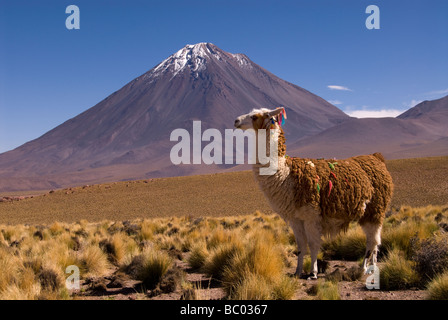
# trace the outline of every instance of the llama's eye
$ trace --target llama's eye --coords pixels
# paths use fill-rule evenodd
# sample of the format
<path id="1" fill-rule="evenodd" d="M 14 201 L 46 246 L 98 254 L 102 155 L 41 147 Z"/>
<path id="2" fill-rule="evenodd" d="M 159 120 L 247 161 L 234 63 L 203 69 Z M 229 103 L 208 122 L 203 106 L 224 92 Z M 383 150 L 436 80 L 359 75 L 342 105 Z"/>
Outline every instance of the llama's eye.
<path id="1" fill-rule="evenodd" d="M 256 121 L 258 117 L 256 115 L 252 115 L 254 116 L 251 116 L 251 119 L 255 121 L 255 119 Z"/>

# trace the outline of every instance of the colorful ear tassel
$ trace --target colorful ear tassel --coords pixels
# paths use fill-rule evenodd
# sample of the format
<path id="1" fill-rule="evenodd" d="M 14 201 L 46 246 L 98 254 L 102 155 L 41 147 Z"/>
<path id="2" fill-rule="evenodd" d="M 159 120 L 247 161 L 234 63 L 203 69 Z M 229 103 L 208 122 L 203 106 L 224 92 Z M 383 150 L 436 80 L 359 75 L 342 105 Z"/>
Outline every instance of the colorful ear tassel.
<path id="1" fill-rule="evenodd" d="M 287 119 L 286 112 L 284 108 L 282 107 L 281 106 L 282 111 L 281 112 L 278 116 L 278 121 L 281 127 L 282 126 L 285 124 L 285 119 Z M 278 109 L 281 107 L 277 108 Z"/>

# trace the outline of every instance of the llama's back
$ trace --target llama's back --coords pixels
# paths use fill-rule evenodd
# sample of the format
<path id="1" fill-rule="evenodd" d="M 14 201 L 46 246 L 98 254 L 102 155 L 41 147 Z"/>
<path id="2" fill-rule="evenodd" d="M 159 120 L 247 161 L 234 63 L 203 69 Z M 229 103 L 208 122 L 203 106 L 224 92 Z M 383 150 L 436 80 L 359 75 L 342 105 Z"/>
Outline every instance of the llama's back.
<path id="1" fill-rule="evenodd" d="M 304 205 L 309 204 L 319 207 L 323 218 L 327 218 L 343 220 L 347 224 L 351 221 L 364 219 L 381 222 L 392 194 L 392 179 L 385 165 L 383 156 L 379 154 L 366 155 L 340 160 L 309 159 L 291 158 L 288 163 L 291 168 L 291 174 L 297 182 L 296 204 L 298 208 Z"/>
<path id="2" fill-rule="evenodd" d="M 340 160 L 308 159 L 290 158 L 291 174 L 297 182 L 297 191 L 296 198 L 297 208 L 311 204 L 320 210 L 323 219 L 335 219 L 344 221 L 347 226 L 350 221 L 358 220 L 363 216 L 366 204 L 372 197 L 374 192 L 372 184 L 368 175 L 358 163 L 352 159 Z"/>
<path id="3" fill-rule="evenodd" d="M 386 209 L 391 199 L 393 186 L 391 177 L 387 169 L 382 155 L 378 153 L 373 155 L 366 155 L 354 157 L 343 160 L 288 158 L 286 163 L 290 170 L 290 175 L 287 179 L 294 182 L 294 205 L 297 210 L 309 204 L 319 210 L 323 220 L 323 225 L 336 225 L 335 221 L 338 221 L 339 229 L 345 229 L 351 221 L 382 223 Z"/>

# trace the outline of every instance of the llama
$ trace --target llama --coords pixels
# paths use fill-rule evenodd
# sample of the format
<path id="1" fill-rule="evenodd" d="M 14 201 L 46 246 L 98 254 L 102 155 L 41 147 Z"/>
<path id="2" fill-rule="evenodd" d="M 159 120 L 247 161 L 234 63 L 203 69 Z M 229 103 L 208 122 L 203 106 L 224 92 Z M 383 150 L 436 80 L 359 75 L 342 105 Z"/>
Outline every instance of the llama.
<path id="1" fill-rule="evenodd" d="M 378 247 L 381 242 L 381 230 L 386 210 L 390 202 L 393 190 L 392 178 L 386 167 L 384 158 L 380 153 L 358 156 L 339 161 L 332 160 L 291 158 L 286 155 L 286 149 L 284 133 L 279 122 L 286 115 L 283 107 L 272 110 L 263 108 L 254 110 L 248 114 L 242 115 L 235 120 L 235 127 L 243 130 L 252 129 L 256 133 L 262 129 L 271 129 L 271 135 L 266 133 L 266 153 L 269 157 L 269 144 L 272 139 L 278 143 L 278 169 L 273 175 L 260 175 L 260 169 L 265 166 L 258 161 L 252 166 L 255 178 L 274 211 L 278 213 L 292 228 L 298 248 L 298 258 L 296 276 L 317 279 L 317 255 L 320 248 L 323 235 L 333 236 L 347 229 L 351 221 L 358 221 L 366 235 L 366 249 L 363 266 L 366 273 L 368 264 L 376 264 Z M 311 257 L 311 272 L 309 276 L 303 273 L 303 258 L 308 245 Z"/>

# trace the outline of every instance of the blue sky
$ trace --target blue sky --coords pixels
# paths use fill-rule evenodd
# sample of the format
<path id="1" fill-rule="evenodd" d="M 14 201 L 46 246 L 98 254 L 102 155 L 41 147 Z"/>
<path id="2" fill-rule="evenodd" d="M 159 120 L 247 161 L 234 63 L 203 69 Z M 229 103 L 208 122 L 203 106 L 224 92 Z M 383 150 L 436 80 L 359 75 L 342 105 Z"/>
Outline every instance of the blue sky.
<path id="1" fill-rule="evenodd" d="M 38 137 L 54 127 L 88 109 L 136 77 L 144 73 L 187 44 L 210 41 L 224 50 L 234 53 L 245 53 L 255 62 L 280 77 L 304 88 L 328 100 L 349 114 L 360 117 L 397 114 L 423 100 L 435 99 L 448 94 L 448 1 L 348 0 L 281 1 L 246 0 L 160 1 L 153 0 L 129 1 L 100 0 L 6 1 L 0 0 L 0 153 L 9 150 Z M 66 7 L 73 4 L 80 8 L 80 30 L 69 30 L 65 27 Z M 365 27 L 366 7 L 373 4 L 380 8 L 380 30 L 369 30 Z"/>

